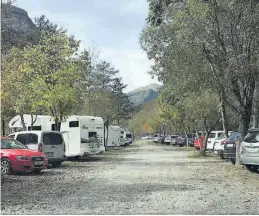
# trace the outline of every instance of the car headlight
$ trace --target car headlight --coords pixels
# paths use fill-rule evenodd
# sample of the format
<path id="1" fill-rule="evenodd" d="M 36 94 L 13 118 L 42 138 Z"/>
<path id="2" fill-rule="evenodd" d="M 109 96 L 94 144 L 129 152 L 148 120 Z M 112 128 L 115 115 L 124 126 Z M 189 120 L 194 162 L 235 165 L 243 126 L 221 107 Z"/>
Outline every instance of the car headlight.
<path id="1" fill-rule="evenodd" d="M 27 156 L 16 156 L 16 160 L 26 160 L 27 161 L 31 159 L 31 157 Z"/>

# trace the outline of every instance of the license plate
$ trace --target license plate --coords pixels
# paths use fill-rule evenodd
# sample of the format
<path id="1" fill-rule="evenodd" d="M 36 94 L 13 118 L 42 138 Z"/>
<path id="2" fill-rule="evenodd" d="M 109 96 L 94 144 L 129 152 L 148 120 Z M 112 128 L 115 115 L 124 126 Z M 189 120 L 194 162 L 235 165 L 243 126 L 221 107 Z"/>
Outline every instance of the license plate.
<path id="1" fill-rule="evenodd" d="M 34 161 L 34 165 L 43 165 L 44 163 L 44 161 Z"/>
<path id="2" fill-rule="evenodd" d="M 45 153 L 46 157 L 54 157 L 54 152 L 47 152 Z"/>
<path id="3" fill-rule="evenodd" d="M 227 144 L 227 147 L 233 147 L 233 144 Z"/>
<path id="4" fill-rule="evenodd" d="M 247 148 L 245 149 L 249 152 L 258 152 L 259 150 L 259 149 L 255 148 Z"/>

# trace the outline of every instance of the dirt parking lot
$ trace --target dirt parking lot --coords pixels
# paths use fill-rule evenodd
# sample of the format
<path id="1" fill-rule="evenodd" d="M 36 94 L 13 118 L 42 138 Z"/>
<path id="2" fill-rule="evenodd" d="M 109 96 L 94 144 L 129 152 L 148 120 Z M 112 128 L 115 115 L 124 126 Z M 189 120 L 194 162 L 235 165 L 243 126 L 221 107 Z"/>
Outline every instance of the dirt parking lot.
<path id="1" fill-rule="evenodd" d="M 78 162 L 67 161 L 60 168 L 47 170 L 40 174 L 35 175 L 29 174 L 6 176 L 2 182 L 1 189 L 2 202 L 1 209 L 3 214 L 255 214 L 259 214 L 259 173 L 251 173 L 245 169 L 236 169 L 231 163 L 220 160 L 215 157 L 209 158 L 199 158 L 189 157 L 191 151 L 184 148 L 180 149 L 177 147 L 167 146 L 146 141 L 138 141 L 129 146 L 110 150 L 103 155 Z"/>

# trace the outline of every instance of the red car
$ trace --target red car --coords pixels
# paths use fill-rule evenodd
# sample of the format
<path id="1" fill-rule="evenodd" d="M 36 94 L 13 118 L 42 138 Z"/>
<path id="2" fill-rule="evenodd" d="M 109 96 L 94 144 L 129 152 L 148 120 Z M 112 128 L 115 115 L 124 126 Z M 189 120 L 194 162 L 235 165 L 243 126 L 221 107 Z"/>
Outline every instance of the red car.
<path id="1" fill-rule="evenodd" d="M 37 173 L 44 169 L 46 169 L 48 165 L 48 161 L 45 155 L 41 152 L 30 150 L 25 146 L 21 143 L 14 139 L 8 138 L 1 138 L 1 148 L 0 152 L 1 158 L 1 174 L 10 174 L 14 172 L 35 172 Z"/>

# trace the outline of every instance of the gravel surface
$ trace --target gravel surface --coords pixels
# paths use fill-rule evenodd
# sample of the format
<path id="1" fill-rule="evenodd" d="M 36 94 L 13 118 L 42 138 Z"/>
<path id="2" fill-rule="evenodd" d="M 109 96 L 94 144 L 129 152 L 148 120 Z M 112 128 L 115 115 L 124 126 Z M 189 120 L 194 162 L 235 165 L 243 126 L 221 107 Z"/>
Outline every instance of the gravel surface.
<path id="1" fill-rule="evenodd" d="M 238 214 L 259 214 L 259 174 L 250 172 L 243 168 L 238 170 L 229 162 L 225 162 L 215 157 L 203 158 L 189 157 L 190 149 L 167 146 L 146 141 L 138 141 L 127 147 L 115 148 L 108 151 L 103 155 L 94 157 L 77 162 L 67 161 L 60 168 L 47 170 L 39 174 L 33 174 L 13 175 L 5 177 L 1 185 L 2 202 L 1 206 L 2 214 L 111 214 Z"/>

